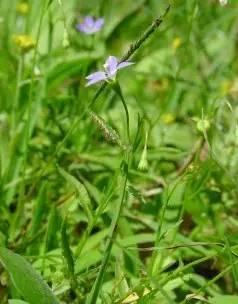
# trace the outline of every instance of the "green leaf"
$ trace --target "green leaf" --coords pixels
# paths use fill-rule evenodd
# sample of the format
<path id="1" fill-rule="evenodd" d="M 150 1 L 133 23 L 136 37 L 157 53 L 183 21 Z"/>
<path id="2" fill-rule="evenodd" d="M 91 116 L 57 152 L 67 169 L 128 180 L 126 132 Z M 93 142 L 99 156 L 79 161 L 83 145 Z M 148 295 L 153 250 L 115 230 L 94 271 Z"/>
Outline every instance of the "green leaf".
<path id="1" fill-rule="evenodd" d="M 137 189 L 131 184 L 129 186 L 128 184 L 127 190 L 129 194 L 138 200 L 140 204 L 145 204 L 146 202 L 141 192 Z"/>
<path id="2" fill-rule="evenodd" d="M 67 223 L 65 218 L 62 224 L 61 233 L 62 248 L 63 254 L 67 263 L 68 269 L 71 276 L 74 277 L 74 261 L 72 252 L 70 247 L 68 238 L 66 228 L 67 230 Z"/>
<path id="3" fill-rule="evenodd" d="M 209 302 L 212 304 L 237 304 L 238 302 L 238 296 L 222 295 L 218 295 L 214 297 L 210 299 L 209 298 Z"/>
<path id="4" fill-rule="evenodd" d="M 103 257 L 102 253 L 97 249 L 94 249 L 89 252 L 85 253 L 80 256 L 80 259 L 77 259 L 75 266 L 75 273 L 77 274 L 83 271 L 84 271 L 90 267 L 95 266 L 95 264 L 96 264 L 100 263 Z"/>
<path id="5" fill-rule="evenodd" d="M 115 268 L 115 277 L 117 281 L 117 291 L 120 298 L 121 299 L 125 298 L 129 291 L 129 287 L 127 282 L 123 267 L 122 259 L 121 255 L 120 257 L 116 259 Z"/>
<path id="6" fill-rule="evenodd" d="M 34 208 L 34 210 L 32 218 L 32 222 L 30 232 L 31 236 L 32 236 L 38 232 L 41 226 L 43 215 L 44 213 L 47 200 L 47 191 L 46 183 L 44 183 L 41 188 L 38 195 Z"/>
<path id="7" fill-rule="evenodd" d="M 42 278 L 32 267 L 24 258 L 19 255 L 14 253 L 6 248 L 0 247 L 0 259 L 3 265 L 9 274 L 13 283 L 16 288 L 26 301 L 30 304 L 57 304 L 58 302 L 48 285 L 44 282 Z"/>
<path id="8" fill-rule="evenodd" d="M 60 228 L 60 220 L 58 212 L 56 207 L 54 206 L 53 206 L 50 213 L 48 221 L 48 226 L 47 230 L 45 248 L 46 252 L 51 250 L 57 248 L 57 239 L 56 235 Z"/>
<path id="9" fill-rule="evenodd" d="M 49 0 L 48 5 L 47 3 L 47 8 L 51 5 L 54 0 Z"/>
<path id="10" fill-rule="evenodd" d="M 79 201 L 86 215 L 87 215 L 88 221 L 89 226 L 91 226 L 94 220 L 93 211 L 92 212 L 91 202 L 90 198 L 86 189 L 84 185 L 72 175 L 65 171 L 63 168 L 57 167 L 60 174 L 64 177 L 67 182 L 73 186 L 76 190 Z"/>
<path id="11" fill-rule="evenodd" d="M 101 50 L 97 50 L 95 51 L 90 53 L 85 51 L 79 53 L 78 52 L 76 57 L 68 58 L 67 59 L 56 63 L 53 68 L 49 69 L 47 76 L 47 89 L 49 90 L 53 90 L 59 86 L 66 80 L 73 77 L 78 77 L 78 75 L 82 75 L 84 73 L 85 67 L 93 61 L 97 60 L 102 54 L 101 55 Z"/>

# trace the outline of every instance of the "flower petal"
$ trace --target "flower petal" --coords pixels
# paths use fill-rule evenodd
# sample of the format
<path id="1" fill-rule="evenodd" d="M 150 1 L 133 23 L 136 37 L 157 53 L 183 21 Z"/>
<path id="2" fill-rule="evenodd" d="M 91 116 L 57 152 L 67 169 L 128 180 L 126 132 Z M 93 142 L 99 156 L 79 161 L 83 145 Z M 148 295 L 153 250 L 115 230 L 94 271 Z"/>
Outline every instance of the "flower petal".
<path id="1" fill-rule="evenodd" d="M 96 32 L 98 31 L 96 30 L 95 32 L 95 29 L 93 28 L 85 27 L 84 32 L 84 33 L 88 34 L 92 34 Z"/>
<path id="2" fill-rule="evenodd" d="M 91 80 L 91 79 L 102 78 L 102 79 L 106 78 L 106 76 L 105 72 L 101 71 L 100 71 L 93 73 L 87 76 L 86 79 Z"/>
<path id="3" fill-rule="evenodd" d="M 98 30 L 100 30 L 104 23 L 104 18 L 100 18 L 96 20 L 94 24 L 94 28 Z"/>
<path id="4" fill-rule="evenodd" d="M 97 83 L 103 80 L 91 80 L 87 82 L 85 86 L 87 87 Z"/>
<path id="5" fill-rule="evenodd" d="M 115 56 L 109 56 L 104 65 L 104 67 L 109 76 L 114 76 L 112 75 L 116 74 L 117 70 L 118 60 Z"/>
<path id="6" fill-rule="evenodd" d="M 88 81 L 86 85 L 87 86 L 88 86 L 101 81 L 104 80 L 108 79 L 107 78 L 106 74 L 104 73 L 106 72 L 100 71 L 98 72 L 96 72 L 91 74 L 86 77 L 86 78 Z"/>
<path id="7" fill-rule="evenodd" d="M 93 18 L 94 17 L 88 16 L 87 15 L 84 19 L 84 22 L 83 23 L 88 27 L 93 27 L 94 26 L 94 22 L 95 22 Z"/>
<path id="8" fill-rule="evenodd" d="M 120 63 L 119 63 L 117 67 L 118 70 L 126 67 L 134 64 L 134 62 L 125 61 Z"/>
<path id="9" fill-rule="evenodd" d="M 76 29 L 80 31 L 80 32 L 87 33 L 87 27 L 85 27 L 84 23 L 81 23 L 76 25 Z"/>
<path id="10" fill-rule="evenodd" d="M 101 29 L 99 29 L 94 26 L 93 28 L 89 28 L 88 31 L 88 33 L 92 34 L 97 32 Z"/>

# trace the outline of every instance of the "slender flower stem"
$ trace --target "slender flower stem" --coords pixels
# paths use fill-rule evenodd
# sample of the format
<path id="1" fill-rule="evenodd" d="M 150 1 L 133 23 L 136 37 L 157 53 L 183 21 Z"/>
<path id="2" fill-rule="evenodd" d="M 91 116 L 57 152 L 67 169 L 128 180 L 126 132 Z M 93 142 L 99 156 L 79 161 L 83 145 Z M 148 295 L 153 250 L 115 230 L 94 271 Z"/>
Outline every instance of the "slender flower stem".
<path id="1" fill-rule="evenodd" d="M 95 304 L 97 300 L 103 281 L 104 276 L 111 253 L 112 247 L 116 237 L 117 229 L 119 220 L 121 215 L 125 200 L 126 194 L 126 189 L 128 178 L 128 169 L 130 161 L 129 158 L 129 153 L 126 153 L 125 161 L 124 166 L 125 170 L 124 174 L 123 183 L 122 181 L 123 186 L 121 199 L 115 213 L 115 215 L 112 221 L 110 230 L 109 234 L 109 238 L 106 247 L 103 259 L 100 268 L 99 272 L 88 299 L 86 303 L 89 304 Z"/>
<path id="2" fill-rule="evenodd" d="M 112 86 L 117 95 L 119 96 L 121 100 L 125 111 L 126 117 L 126 125 L 128 141 L 128 144 L 130 144 L 130 126 L 129 113 L 126 102 L 125 101 L 124 96 L 123 96 L 121 88 L 118 82 L 116 81 L 114 81 Z"/>

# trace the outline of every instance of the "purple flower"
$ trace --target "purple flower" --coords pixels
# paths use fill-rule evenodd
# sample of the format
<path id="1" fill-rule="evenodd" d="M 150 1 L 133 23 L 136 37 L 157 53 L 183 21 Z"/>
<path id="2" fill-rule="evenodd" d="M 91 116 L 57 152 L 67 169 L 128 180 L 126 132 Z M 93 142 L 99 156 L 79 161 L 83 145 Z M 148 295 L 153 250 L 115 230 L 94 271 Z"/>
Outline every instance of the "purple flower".
<path id="1" fill-rule="evenodd" d="M 88 81 L 86 85 L 87 86 L 89 86 L 98 82 L 103 81 L 107 81 L 114 80 L 116 76 L 117 72 L 117 71 L 130 65 L 134 64 L 133 62 L 125 61 L 124 61 L 120 63 L 117 58 L 113 56 L 109 56 L 104 65 L 103 64 L 104 70 L 105 71 L 99 71 L 91 74 L 86 77 L 87 81 Z"/>
<path id="2" fill-rule="evenodd" d="M 104 23 L 104 19 L 102 18 L 94 19 L 94 18 L 90 16 L 86 16 L 82 22 L 76 25 L 76 27 L 79 31 L 89 35 L 99 31 L 102 27 Z"/>

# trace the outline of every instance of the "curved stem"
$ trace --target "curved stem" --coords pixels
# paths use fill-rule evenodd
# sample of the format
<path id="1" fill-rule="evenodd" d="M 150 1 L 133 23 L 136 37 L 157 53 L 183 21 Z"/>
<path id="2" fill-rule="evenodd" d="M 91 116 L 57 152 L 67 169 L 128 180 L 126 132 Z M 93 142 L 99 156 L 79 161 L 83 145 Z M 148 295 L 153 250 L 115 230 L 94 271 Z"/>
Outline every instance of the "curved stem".
<path id="1" fill-rule="evenodd" d="M 126 128 L 127 132 L 128 142 L 130 145 L 130 124 L 129 113 L 128 108 L 123 95 L 122 92 L 121 88 L 118 82 L 116 81 L 115 83 L 114 81 L 112 86 L 114 90 L 120 98 L 122 102 L 125 112 L 126 116 Z"/>

